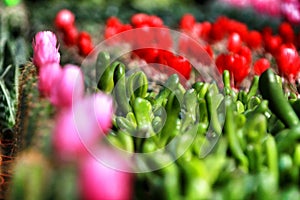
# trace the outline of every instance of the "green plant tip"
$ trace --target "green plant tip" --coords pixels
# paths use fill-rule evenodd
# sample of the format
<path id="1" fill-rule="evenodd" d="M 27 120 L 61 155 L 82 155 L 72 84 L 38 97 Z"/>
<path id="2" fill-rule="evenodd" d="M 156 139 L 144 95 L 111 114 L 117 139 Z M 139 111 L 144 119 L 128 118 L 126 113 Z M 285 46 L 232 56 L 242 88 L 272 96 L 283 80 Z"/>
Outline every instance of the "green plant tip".
<path id="1" fill-rule="evenodd" d="M 20 0 L 4 0 L 4 3 L 8 6 L 14 6 L 20 3 Z"/>

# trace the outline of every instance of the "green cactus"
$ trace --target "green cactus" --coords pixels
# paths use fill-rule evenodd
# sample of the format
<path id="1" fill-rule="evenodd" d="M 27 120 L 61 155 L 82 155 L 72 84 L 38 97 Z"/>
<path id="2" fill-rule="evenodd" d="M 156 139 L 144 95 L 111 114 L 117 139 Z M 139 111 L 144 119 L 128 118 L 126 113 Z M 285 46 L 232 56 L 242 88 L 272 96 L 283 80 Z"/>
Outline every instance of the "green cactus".
<path id="1" fill-rule="evenodd" d="M 33 112 L 32 112 L 34 107 L 36 103 L 33 102 L 38 102 L 38 94 L 39 96 L 37 85 L 37 73 L 36 68 L 33 64 L 29 63 L 21 70 L 20 81 L 19 80 L 18 100 L 18 109 L 16 116 L 16 121 L 14 133 L 15 135 L 15 142 L 18 149 L 17 151 L 21 151 L 30 145 L 33 136 L 36 129 L 35 125 L 37 121 L 30 120 L 32 116 Z"/>

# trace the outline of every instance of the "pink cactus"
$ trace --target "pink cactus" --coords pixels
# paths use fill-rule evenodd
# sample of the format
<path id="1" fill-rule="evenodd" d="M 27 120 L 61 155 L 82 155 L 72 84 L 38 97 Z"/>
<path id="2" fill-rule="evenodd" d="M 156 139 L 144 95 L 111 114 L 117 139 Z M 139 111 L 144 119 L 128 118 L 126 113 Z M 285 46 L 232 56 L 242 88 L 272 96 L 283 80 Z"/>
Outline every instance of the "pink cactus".
<path id="1" fill-rule="evenodd" d="M 252 2 L 251 2 L 255 10 L 259 11 L 257 12 L 268 14 L 274 16 L 280 16 L 281 12 L 280 7 L 280 0 L 252 0 Z"/>
<path id="2" fill-rule="evenodd" d="M 58 157 L 62 160 L 73 160 L 80 156 L 86 154 L 87 150 L 85 145 L 90 145 L 94 144 L 94 140 L 97 138 L 93 131 L 90 130 L 88 117 L 86 112 L 82 118 L 82 123 L 76 124 L 73 114 L 72 109 L 67 109 L 69 110 L 64 110 L 59 113 L 56 119 L 56 123 L 53 136 L 53 145 L 56 153 Z"/>
<path id="3" fill-rule="evenodd" d="M 246 7 L 251 6 L 251 0 L 221 0 L 221 2 L 223 2 L 227 4 L 229 4 L 236 7 L 244 7 L 242 8 Z"/>
<path id="4" fill-rule="evenodd" d="M 62 70 L 61 66 L 57 63 L 47 63 L 39 70 L 38 87 L 41 94 L 42 95 L 46 97 L 50 97 L 51 91 L 54 85 L 56 84 L 60 77 L 62 72 Z"/>
<path id="5" fill-rule="evenodd" d="M 50 96 L 50 100 L 52 104 L 56 106 L 61 108 L 64 107 L 69 107 L 84 96 L 84 82 L 83 75 L 79 67 L 74 65 L 68 64 L 63 67 L 61 75 L 58 81 L 56 83 L 58 84 L 53 85 L 53 89 Z"/>
<path id="6" fill-rule="evenodd" d="M 111 166 L 104 161 L 103 163 L 99 160 L 97 160 L 97 155 L 93 155 L 96 157 L 89 155 L 81 162 L 79 178 L 79 182 L 81 191 L 82 199 L 85 200 L 121 200 L 127 200 L 132 199 L 132 174 L 126 172 L 118 171 L 117 166 Z M 108 151 L 105 151 L 106 156 L 119 162 L 119 164 L 123 164 L 122 163 L 121 157 L 113 154 Z"/>
<path id="7" fill-rule="evenodd" d="M 108 131 L 112 124 L 112 116 L 114 112 L 113 107 L 113 103 L 112 98 L 103 93 L 97 93 L 85 98 L 82 102 L 82 106 L 88 107 L 87 108 L 91 114 L 91 118 L 97 122 L 98 126 L 101 130 L 101 132 L 106 133 Z"/>
<path id="8" fill-rule="evenodd" d="M 60 111 L 57 117 L 56 122 L 53 139 L 53 143 L 58 156 L 64 160 L 68 159 L 73 159 L 77 157 L 86 153 L 89 148 L 93 147 L 98 140 L 108 131 L 111 126 L 112 122 L 113 109 L 112 104 L 112 99 L 106 95 L 101 93 L 97 93 L 86 97 L 79 101 L 74 105 L 72 107 L 68 107 Z"/>
<path id="9" fill-rule="evenodd" d="M 279 0 L 218 0 L 221 1 L 223 3 L 229 4 L 236 7 L 242 8 L 251 7 L 258 12 L 261 13 L 274 16 L 280 16 L 281 14 L 281 10 L 280 5 L 281 1 Z"/>
<path id="10" fill-rule="evenodd" d="M 299 24 L 300 22 L 300 2 L 297 0 L 283 0 L 281 6 L 281 10 L 286 19 L 292 23 L 297 24 Z"/>
<path id="11" fill-rule="evenodd" d="M 55 34 L 50 31 L 41 31 L 36 34 L 34 39 L 32 43 L 34 53 L 33 54 L 33 61 L 34 65 L 39 68 L 43 66 L 48 63 L 55 63 L 59 64 L 60 60 L 60 55 L 58 49 L 57 39 L 55 35 Z"/>

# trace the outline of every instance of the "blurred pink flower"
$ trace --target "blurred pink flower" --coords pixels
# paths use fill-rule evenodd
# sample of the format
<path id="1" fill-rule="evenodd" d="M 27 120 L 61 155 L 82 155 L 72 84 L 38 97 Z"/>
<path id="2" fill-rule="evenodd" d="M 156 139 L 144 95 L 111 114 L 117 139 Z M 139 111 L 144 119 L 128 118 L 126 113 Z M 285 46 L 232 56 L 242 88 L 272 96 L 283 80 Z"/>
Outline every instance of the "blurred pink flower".
<path id="1" fill-rule="evenodd" d="M 57 85 L 57 80 L 60 78 L 62 70 L 61 66 L 57 63 L 47 63 L 39 70 L 38 87 L 41 94 L 46 97 L 50 97 L 51 90 L 56 83 Z"/>
<path id="2" fill-rule="evenodd" d="M 252 0 L 251 3 L 254 9 L 259 12 L 262 13 L 274 16 L 280 16 L 281 12 L 280 7 L 281 1 L 279 0 Z"/>
<path id="3" fill-rule="evenodd" d="M 78 66 L 69 64 L 68 64 L 63 67 L 60 78 L 59 78 L 51 91 L 50 100 L 52 104 L 58 107 L 69 107 L 84 96 L 84 82 L 83 75 L 81 70 Z"/>
<path id="4" fill-rule="evenodd" d="M 53 145 L 55 152 L 60 159 L 65 161 L 72 160 L 76 159 L 82 155 L 86 154 L 87 150 L 85 145 L 93 145 L 97 136 L 91 128 L 87 114 L 88 113 L 82 113 L 82 119 L 79 124 L 75 122 L 74 115 L 72 109 L 65 109 L 60 112 L 56 118 L 56 124 L 54 129 L 53 140 Z"/>
<path id="5" fill-rule="evenodd" d="M 79 182 L 81 191 L 82 199 L 85 200 L 127 200 L 132 199 L 132 189 L 133 179 L 132 174 L 118 170 L 118 164 L 122 164 L 122 158 L 116 154 L 114 154 L 106 150 L 103 154 L 119 163 L 117 164 L 115 162 L 114 166 L 111 166 L 104 161 L 106 163 L 103 163 L 97 160 L 97 155 L 93 155 L 96 157 L 89 155 L 81 162 L 79 178 Z"/>
<path id="6" fill-rule="evenodd" d="M 36 34 L 34 39 L 32 43 L 33 49 L 33 62 L 35 66 L 39 68 L 48 63 L 59 63 L 60 61 L 60 55 L 58 49 L 57 39 L 54 33 L 50 31 L 41 31 Z"/>
<path id="7" fill-rule="evenodd" d="M 85 155 L 89 148 L 93 147 L 106 132 L 108 131 L 112 124 L 112 114 L 113 116 L 112 99 L 108 96 L 101 93 L 97 93 L 90 96 L 84 98 L 71 107 L 66 108 L 60 111 L 56 119 L 56 125 L 54 131 L 53 140 L 53 144 L 56 152 L 60 158 L 64 160 L 73 159 L 81 155 Z"/>
<path id="8" fill-rule="evenodd" d="M 229 4 L 236 7 L 242 7 L 242 8 L 251 6 L 251 1 L 253 0 L 219 0 L 224 3 Z"/>
<path id="9" fill-rule="evenodd" d="M 114 112 L 113 107 L 113 101 L 111 97 L 103 93 L 96 93 L 92 95 L 85 98 L 82 102 L 82 106 L 84 106 L 88 109 L 91 114 L 91 118 L 97 122 L 98 126 L 101 130 L 101 132 L 106 133 L 108 131 L 112 124 L 112 117 Z"/>
<path id="10" fill-rule="evenodd" d="M 281 10 L 286 19 L 290 22 L 295 24 L 299 24 L 300 22 L 300 2 L 297 0 L 283 0 L 281 4 Z"/>

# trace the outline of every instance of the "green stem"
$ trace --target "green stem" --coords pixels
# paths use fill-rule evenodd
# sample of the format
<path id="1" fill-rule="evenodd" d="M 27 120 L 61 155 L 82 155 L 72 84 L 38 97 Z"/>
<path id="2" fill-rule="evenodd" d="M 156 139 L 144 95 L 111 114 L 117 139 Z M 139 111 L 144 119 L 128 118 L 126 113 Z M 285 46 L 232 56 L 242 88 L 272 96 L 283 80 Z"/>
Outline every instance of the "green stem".
<path id="1" fill-rule="evenodd" d="M 276 143 L 274 137 L 272 135 L 268 135 L 265 145 L 266 145 L 267 160 L 267 164 L 269 168 L 269 169 L 273 176 L 276 181 L 277 184 L 279 180 L 278 157 L 278 156 Z"/>
<path id="2" fill-rule="evenodd" d="M 261 93 L 263 97 L 269 101 L 269 107 L 272 112 L 288 127 L 290 128 L 298 125 L 299 121 L 298 117 L 284 95 L 283 92 L 278 83 L 275 75 L 272 71 L 271 69 L 267 69 L 260 77 L 259 82 L 259 88 Z"/>

